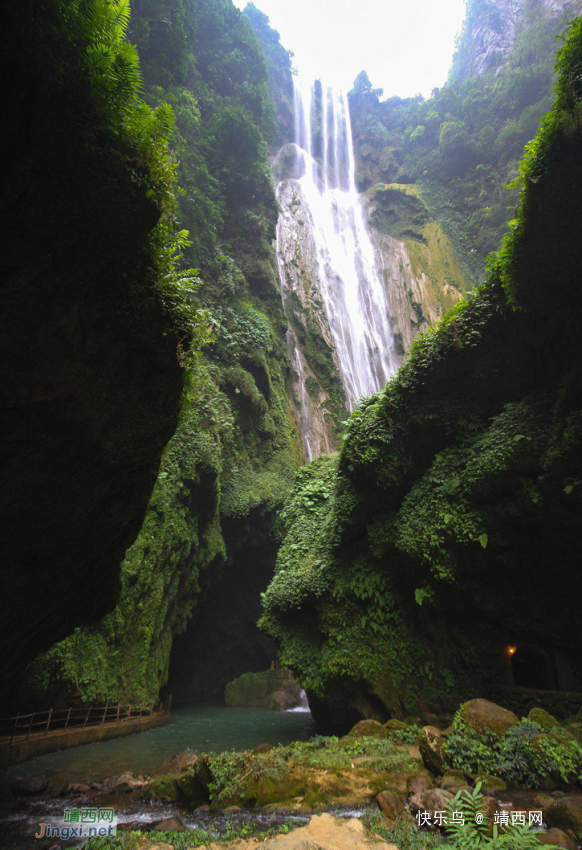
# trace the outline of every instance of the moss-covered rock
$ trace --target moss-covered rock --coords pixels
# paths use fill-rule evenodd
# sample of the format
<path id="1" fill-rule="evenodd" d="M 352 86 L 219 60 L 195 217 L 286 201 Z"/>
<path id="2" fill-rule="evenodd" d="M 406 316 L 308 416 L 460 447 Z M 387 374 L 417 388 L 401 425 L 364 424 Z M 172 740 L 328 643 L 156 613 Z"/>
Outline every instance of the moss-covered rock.
<path id="1" fill-rule="evenodd" d="M 223 698 L 228 706 L 250 707 L 280 710 L 287 710 L 299 704 L 301 695 L 301 687 L 291 678 L 284 678 L 276 676 L 271 670 L 260 673 L 250 673 L 244 674 L 226 686 Z"/>
<path id="2" fill-rule="evenodd" d="M 467 783 L 466 777 L 463 771 L 455 770 L 447 770 L 440 780 L 440 787 L 445 790 L 456 792 L 460 788 L 465 787 Z"/>
<path id="3" fill-rule="evenodd" d="M 477 733 L 491 733 L 495 735 L 501 735 L 520 721 L 514 713 L 485 699 L 475 699 L 462 704 L 458 717 L 469 728 Z"/>
<path id="4" fill-rule="evenodd" d="M 392 718 L 384 724 L 384 728 L 388 731 L 393 730 L 401 730 L 409 728 L 409 724 L 396 718 Z"/>
<path id="5" fill-rule="evenodd" d="M 540 707 L 533 707 L 528 714 L 528 720 L 540 726 L 542 730 L 547 731 L 554 729 L 561 729 L 561 723 L 544 709 Z"/>
<path id="6" fill-rule="evenodd" d="M 356 738 L 369 737 L 382 738 L 386 738 L 386 730 L 381 723 L 375 720 L 361 720 L 350 731 L 347 737 Z"/>
<path id="7" fill-rule="evenodd" d="M 566 832 L 572 830 L 578 838 L 582 838 L 582 802 L 579 798 L 566 797 L 553 801 L 549 807 L 544 810 L 544 816 L 548 827 L 561 829 Z"/>
<path id="8" fill-rule="evenodd" d="M 488 774 L 479 774 L 475 780 L 475 784 L 480 781 L 481 785 L 482 794 L 489 794 L 492 792 L 507 790 L 507 785 L 504 780 L 499 777 Z"/>
<path id="9" fill-rule="evenodd" d="M 382 790 L 402 795 L 406 793 L 407 778 L 412 774 L 417 774 L 421 765 L 417 749 L 378 738 L 345 738 L 341 740 L 320 738 L 315 741 L 270 749 L 266 752 L 231 753 L 200 757 L 194 766 L 174 776 L 155 778 L 149 793 L 161 799 L 168 797 L 177 790 L 192 808 L 209 799 L 212 809 L 234 805 L 276 805 L 281 808 L 312 811 L 336 804 L 352 806 L 371 803 Z"/>
<path id="10" fill-rule="evenodd" d="M 421 757 L 425 767 L 433 774 L 437 775 L 445 773 L 447 766 L 446 752 L 441 730 L 436 727 L 428 726 L 423 727 L 419 735 L 418 744 Z"/>

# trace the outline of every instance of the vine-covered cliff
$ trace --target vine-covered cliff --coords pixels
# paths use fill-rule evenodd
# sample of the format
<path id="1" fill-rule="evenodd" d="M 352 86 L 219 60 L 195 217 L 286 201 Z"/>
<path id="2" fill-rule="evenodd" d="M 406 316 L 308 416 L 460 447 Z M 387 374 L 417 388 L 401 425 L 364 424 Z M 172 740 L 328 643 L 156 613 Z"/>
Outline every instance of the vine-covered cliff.
<path id="1" fill-rule="evenodd" d="M 140 98 L 140 71 L 137 55 L 124 38 L 129 9 L 125 1 L 48 0 L 41 4 L 25 1 L 2 5 L 0 16 L 3 38 L 0 60 L 3 176 L 1 247 L 0 386 L 2 474 L 0 478 L 0 538 L 4 599 L 2 610 L 2 685 L 10 692 L 27 662 L 82 623 L 95 622 L 114 607 L 119 590 L 119 567 L 126 549 L 137 537 L 157 474 L 161 452 L 175 430 L 183 378 L 178 355 L 185 358 L 191 334 L 199 334 L 195 307 L 187 307 L 180 293 L 187 285 L 176 272 L 175 169 L 166 147 L 173 120 L 168 108 L 150 109 Z"/>
<path id="2" fill-rule="evenodd" d="M 319 717 L 344 725 L 358 716 L 376 717 L 439 714 L 462 698 L 517 685 L 553 689 L 580 689 L 581 666 L 578 543 L 581 514 L 582 438 L 581 350 L 578 329 L 581 318 L 582 125 L 581 114 L 582 21 L 573 23 L 558 58 L 559 74 L 555 102 L 521 164 L 523 185 L 519 211 L 500 252 L 490 261 L 486 282 L 414 343 L 411 354 L 386 389 L 362 403 L 348 421 L 347 435 L 339 456 L 322 458 L 302 471 L 284 514 L 288 534 L 279 553 L 277 572 L 264 598 L 263 628 L 278 641 L 283 662 L 294 669 Z M 526 675 L 513 668 L 509 646 L 530 654 Z"/>
<path id="3" fill-rule="evenodd" d="M 276 133 L 265 60 L 246 17 L 228 0 L 133 0 L 131 36 L 137 42 L 149 103 L 171 103 L 177 121 L 171 144 L 178 163 L 180 224 L 190 232 L 183 262 L 198 269 L 199 283 L 194 297 L 205 312 L 212 339 L 188 371 L 177 432 L 168 446 L 140 535 L 121 566 L 122 595 L 117 607 L 99 626 L 80 629 L 33 665 L 25 696 L 36 703 L 74 694 L 84 700 L 153 700 L 167 680 L 173 636 L 185 629 L 199 596 L 213 599 L 208 629 L 215 634 L 222 619 L 239 632 L 229 640 L 231 665 L 206 664 L 208 639 L 200 641 L 195 628 L 188 631 L 174 691 L 219 696 L 228 681 L 253 666 L 262 670 L 272 660 L 272 645 L 256 632 L 260 593 L 267 586 L 279 539 L 276 519 L 302 457 L 289 402 L 284 320 L 273 252 L 277 206 L 267 164 L 266 139 Z M 233 598 L 220 598 L 213 589 L 224 579 Z"/>

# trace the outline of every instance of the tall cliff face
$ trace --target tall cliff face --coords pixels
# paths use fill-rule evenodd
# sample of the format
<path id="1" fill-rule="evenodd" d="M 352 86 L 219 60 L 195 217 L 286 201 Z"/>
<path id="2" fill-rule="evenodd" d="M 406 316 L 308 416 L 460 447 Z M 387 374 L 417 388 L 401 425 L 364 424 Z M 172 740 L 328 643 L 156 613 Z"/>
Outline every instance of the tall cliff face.
<path id="1" fill-rule="evenodd" d="M 25 1 L 1 6 L 0 19 L 4 41 L 0 60 L 3 175 L 0 288 L 3 300 L 0 321 L 1 374 L 0 379 L 0 538 L 3 594 L 1 660 L 3 686 L 12 689 L 27 661 L 82 623 L 95 622 L 114 607 L 119 591 L 120 563 L 140 529 L 164 447 L 175 429 L 183 376 L 178 360 L 177 319 L 170 308 L 172 269 L 163 243 L 171 241 L 172 167 L 165 152 L 166 115 L 153 113 L 136 98 L 137 58 L 105 14 L 94 30 L 76 4 L 51 1 L 41 5 Z M 91 63 L 94 48 L 103 48 L 117 67 L 96 66 Z M 118 74 L 121 63 L 129 74 L 122 79 Z"/>
<path id="2" fill-rule="evenodd" d="M 476 76 L 498 71 L 506 62 L 513 47 L 520 29 L 534 21 L 540 23 L 545 19 L 549 28 L 557 25 L 560 30 L 567 21 L 572 19 L 582 11 L 580 0 L 471 0 L 468 5 L 466 19 L 451 74 L 451 79 L 459 83 Z"/>

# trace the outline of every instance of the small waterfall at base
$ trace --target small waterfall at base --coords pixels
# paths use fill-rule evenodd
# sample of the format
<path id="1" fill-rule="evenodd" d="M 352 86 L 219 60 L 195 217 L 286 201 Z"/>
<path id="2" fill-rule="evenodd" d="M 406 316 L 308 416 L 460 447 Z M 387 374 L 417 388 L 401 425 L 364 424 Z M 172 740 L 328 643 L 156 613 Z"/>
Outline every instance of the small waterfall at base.
<path id="1" fill-rule="evenodd" d="M 306 692 L 302 689 L 300 693 L 300 701 L 298 705 L 291 709 L 288 709 L 288 712 L 297 712 L 306 713 L 310 712 L 310 710 Z"/>
<path id="2" fill-rule="evenodd" d="M 355 182 L 355 160 L 347 94 L 316 82 L 312 87 L 307 85 L 300 79 L 294 76 L 295 140 L 301 176 L 298 181 L 313 221 L 319 276 L 319 286 L 338 358 L 343 385 L 350 410 L 354 408 L 360 398 L 381 389 L 400 364 L 395 351 L 385 290 L 377 267 L 375 253 L 366 225 L 362 206 Z"/>

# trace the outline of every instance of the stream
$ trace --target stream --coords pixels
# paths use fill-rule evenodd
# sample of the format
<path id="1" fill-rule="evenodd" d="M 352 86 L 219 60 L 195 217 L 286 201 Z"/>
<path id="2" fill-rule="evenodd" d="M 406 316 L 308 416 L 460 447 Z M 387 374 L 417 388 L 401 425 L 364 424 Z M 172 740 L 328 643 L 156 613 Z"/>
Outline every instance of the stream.
<path id="1" fill-rule="evenodd" d="M 93 783 L 128 772 L 138 775 L 152 774 L 171 756 L 189 749 L 195 753 L 251 749 L 261 744 L 284 745 L 300 740 L 307 740 L 313 735 L 314 724 L 309 710 L 280 712 L 255 709 L 211 707 L 184 707 L 176 709 L 167 725 L 138 734 L 102 742 L 93 743 L 38 757 L 24 763 L 0 771 L 0 829 L 2 850 L 42 850 L 46 847 L 59 846 L 55 841 L 34 840 L 40 821 L 48 819 L 55 823 L 61 819 L 64 808 L 94 804 L 80 801 L 79 797 L 58 797 L 60 790 L 68 783 Z M 262 814 L 242 812 L 230 817 L 178 812 L 175 806 L 133 801 L 130 796 L 107 797 L 107 804 L 115 807 L 119 822 L 154 823 L 177 813 L 189 828 L 210 827 L 220 833 L 224 831 L 228 822 L 250 820 L 270 826 L 280 822 L 282 816 L 274 812 Z M 36 797 L 15 799 L 9 787 L 17 779 L 29 779 L 44 775 L 49 783 L 49 791 Z"/>

